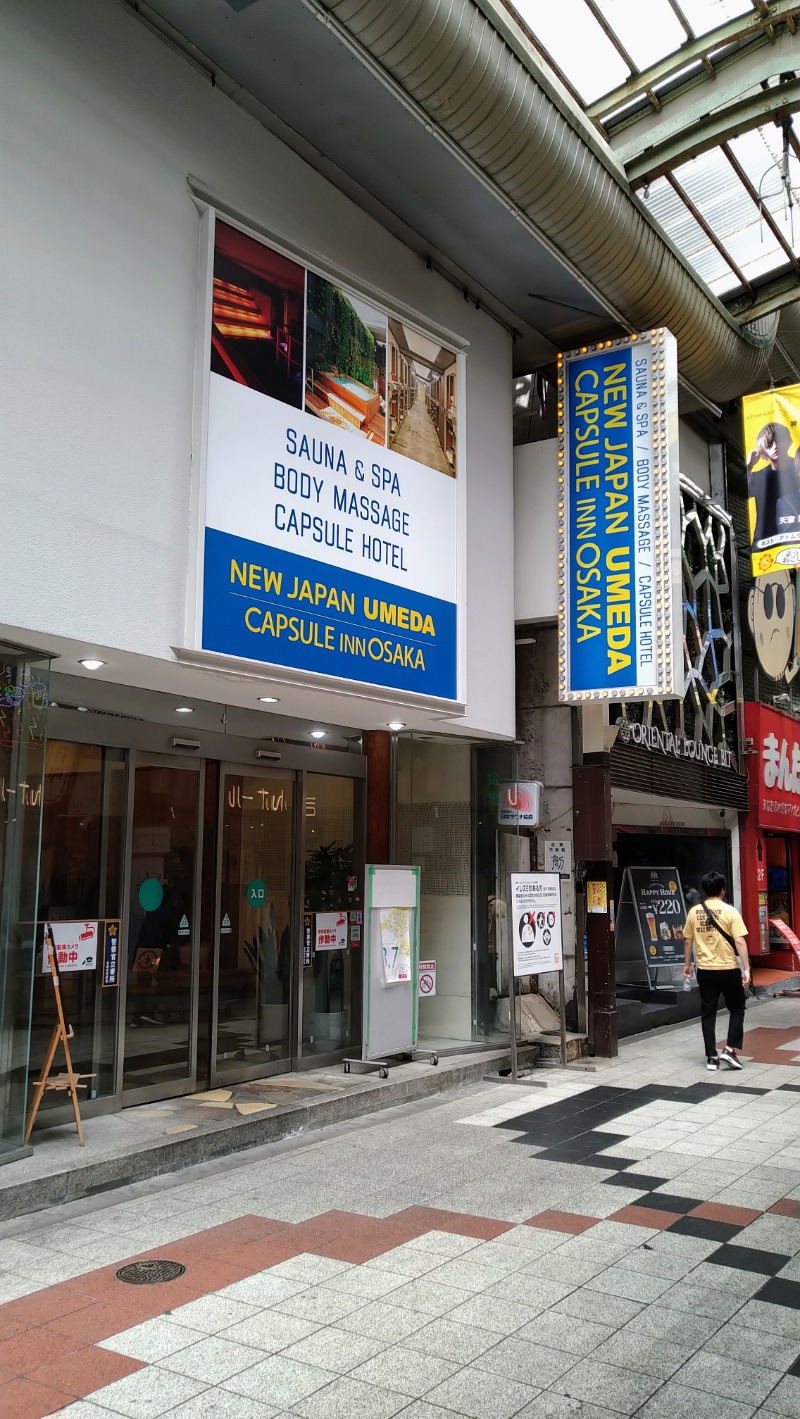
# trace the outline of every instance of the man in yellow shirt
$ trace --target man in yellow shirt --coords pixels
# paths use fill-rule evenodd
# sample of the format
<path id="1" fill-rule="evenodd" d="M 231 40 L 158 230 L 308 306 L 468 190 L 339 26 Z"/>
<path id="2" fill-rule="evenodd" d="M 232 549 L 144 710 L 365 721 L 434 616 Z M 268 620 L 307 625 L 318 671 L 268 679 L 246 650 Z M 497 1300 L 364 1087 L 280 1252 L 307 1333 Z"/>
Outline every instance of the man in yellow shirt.
<path id="1" fill-rule="evenodd" d="M 739 912 L 723 900 L 728 883 L 720 873 L 713 871 L 701 878 L 703 900 L 691 908 L 684 928 L 685 958 L 684 976 L 690 977 L 692 972 L 692 949 L 695 949 L 698 983 L 702 1005 L 701 1019 L 708 1071 L 717 1071 L 721 1060 L 730 1068 L 739 1070 L 743 1067 L 736 1051 L 742 1047 L 746 1004 L 745 987 L 750 983 L 750 968 L 746 939 L 747 929 Z M 724 999 L 730 1015 L 726 1047 L 718 1056 L 716 1042 L 716 1017 L 720 993 Z"/>

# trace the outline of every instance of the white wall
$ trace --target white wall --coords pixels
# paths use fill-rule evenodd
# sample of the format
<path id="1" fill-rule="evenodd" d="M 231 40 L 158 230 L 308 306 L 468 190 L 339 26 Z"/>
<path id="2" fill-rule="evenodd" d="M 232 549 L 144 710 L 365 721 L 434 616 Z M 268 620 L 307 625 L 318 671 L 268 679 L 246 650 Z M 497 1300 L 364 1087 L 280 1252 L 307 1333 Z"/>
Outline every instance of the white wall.
<path id="1" fill-rule="evenodd" d="M 193 397 L 200 220 L 186 188 L 189 174 L 251 222 L 379 289 L 468 341 L 465 435 L 467 470 L 467 715 L 452 728 L 500 736 L 514 735 L 512 414 L 511 347 L 507 333 L 297 157 L 113 0 L 5 0 L 0 82 L 5 100 L 3 311 L 5 363 L 2 372 L 4 447 L 0 476 L 6 553 L 0 579 L 3 624 L 43 644 L 112 647 L 144 659 L 126 662 L 127 682 L 164 686 L 173 647 L 185 643 Z M 338 717 L 315 691 L 303 700 L 303 712 L 358 725 L 369 722 L 358 698 L 337 704 Z"/>
<path id="2" fill-rule="evenodd" d="M 514 553 L 515 575 L 515 618 L 517 622 L 554 620 L 558 614 L 557 551 L 557 440 L 553 439 L 520 446 L 514 448 Z"/>

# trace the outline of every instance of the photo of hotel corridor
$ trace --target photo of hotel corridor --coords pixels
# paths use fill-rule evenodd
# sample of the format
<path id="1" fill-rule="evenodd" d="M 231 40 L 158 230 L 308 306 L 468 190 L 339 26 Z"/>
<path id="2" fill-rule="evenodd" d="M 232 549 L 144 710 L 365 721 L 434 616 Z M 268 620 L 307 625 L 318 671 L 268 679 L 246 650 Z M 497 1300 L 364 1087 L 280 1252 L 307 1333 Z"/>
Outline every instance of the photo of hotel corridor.
<path id="1" fill-rule="evenodd" d="M 390 317 L 389 324 L 389 447 L 398 453 L 452 477 L 456 477 L 456 355 L 410 326 Z"/>
<path id="2" fill-rule="evenodd" d="M 299 409 L 303 406 L 303 312 L 305 268 L 225 223 L 217 219 L 215 237 L 210 370 Z"/>
<path id="3" fill-rule="evenodd" d="M 387 317 L 364 301 L 309 270 L 307 276 L 305 411 L 339 427 L 360 433 L 372 443 L 386 445 L 386 355 Z"/>

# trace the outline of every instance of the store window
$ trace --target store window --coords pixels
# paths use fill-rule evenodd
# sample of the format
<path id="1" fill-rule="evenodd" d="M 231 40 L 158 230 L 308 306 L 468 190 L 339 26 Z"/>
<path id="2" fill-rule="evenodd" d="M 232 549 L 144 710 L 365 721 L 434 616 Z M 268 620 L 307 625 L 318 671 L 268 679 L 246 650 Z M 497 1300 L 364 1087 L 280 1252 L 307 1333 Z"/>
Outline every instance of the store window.
<path id="1" fill-rule="evenodd" d="M 770 924 L 770 949 L 785 949 L 785 939 L 777 928 L 771 924 L 774 918 L 793 928 L 790 862 L 790 840 L 786 836 L 767 834 L 766 839 L 767 877 L 767 907 Z"/>
<path id="2" fill-rule="evenodd" d="M 396 776 L 396 862 L 417 865 L 421 868 L 420 958 L 436 962 L 436 996 L 420 1000 L 419 1031 L 421 1042 L 441 1045 L 489 1038 L 508 1029 L 499 1003 L 507 980 L 504 885 L 498 859 L 497 804 L 501 782 L 515 776 L 514 750 L 495 746 L 476 746 L 461 741 L 406 736 L 397 741 Z"/>
<path id="3" fill-rule="evenodd" d="M 73 1029 L 72 1060 L 76 1071 L 88 1076 L 85 1098 L 114 1094 L 115 1084 L 118 986 L 103 986 L 103 929 L 106 921 L 120 921 L 122 901 L 122 870 L 127 769 L 123 750 L 51 740 L 47 745 L 42 828 L 42 842 L 30 1060 L 33 1073 L 38 1072 L 56 1019 L 51 973 L 43 970 L 43 923 L 96 926 L 97 955 L 92 970 L 61 969 L 61 988 L 65 1017 Z M 46 1093 L 40 1113 L 64 1103 L 64 1095 Z"/>

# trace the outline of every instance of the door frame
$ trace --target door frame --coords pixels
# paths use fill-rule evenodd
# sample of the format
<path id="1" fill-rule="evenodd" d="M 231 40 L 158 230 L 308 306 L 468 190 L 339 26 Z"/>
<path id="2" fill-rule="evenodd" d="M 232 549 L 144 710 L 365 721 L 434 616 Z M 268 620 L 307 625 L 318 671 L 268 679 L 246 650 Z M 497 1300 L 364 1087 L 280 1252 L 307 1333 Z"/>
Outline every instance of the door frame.
<path id="1" fill-rule="evenodd" d="M 214 927 L 212 941 L 211 997 L 209 1005 L 209 1088 L 226 1087 L 229 1077 L 217 1069 L 219 986 L 219 968 L 221 944 L 221 897 L 225 776 L 229 774 L 291 782 L 293 786 L 293 799 L 291 821 L 291 848 L 290 939 L 291 943 L 289 997 L 289 1053 L 286 1059 L 243 1067 L 234 1083 L 242 1083 L 292 1071 L 295 1066 L 294 1054 L 297 1006 L 297 944 L 298 816 L 304 799 L 302 771 L 280 767 L 226 760 L 219 762 L 219 785 L 217 810 L 214 897 Z"/>
<path id="2" fill-rule="evenodd" d="M 125 968 L 120 977 L 117 1024 L 115 1099 L 118 1108 L 158 1101 L 197 1092 L 196 1074 L 197 1064 L 197 1030 L 199 995 L 199 949 L 193 951 L 190 969 L 189 1034 L 189 1063 L 187 1076 L 164 1083 L 125 1089 L 124 1080 L 130 916 L 131 898 L 130 894 L 133 859 L 133 824 L 137 769 L 149 767 L 190 770 L 197 775 L 195 851 L 192 903 L 193 917 L 199 933 L 200 920 L 205 777 L 204 761 L 175 754 L 157 754 L 131 748 L 129 756 L 129 772 L 126 808 L 120 949 Z"/>

